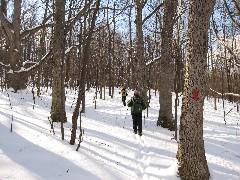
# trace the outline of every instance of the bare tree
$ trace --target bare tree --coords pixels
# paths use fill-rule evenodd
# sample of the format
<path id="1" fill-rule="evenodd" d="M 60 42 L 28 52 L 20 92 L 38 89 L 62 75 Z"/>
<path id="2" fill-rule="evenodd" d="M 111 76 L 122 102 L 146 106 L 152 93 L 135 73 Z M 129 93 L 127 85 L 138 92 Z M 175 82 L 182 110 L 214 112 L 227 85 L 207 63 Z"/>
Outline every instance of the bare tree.
<path id="1" fill-rule="evenodd" d="M 144 51 L 145 53 L 144 46 L 143 26 L 143 25 L 146 21 L 158 11 L 163 5 L 163 3 L 161 3 L 148 15 L 144 18 L 142 17 L 143 9 L 145 6 L 147 2 L 147 0 L 134 0 L 135 4 L 135 11 L 136 37 L 136 45 L 135 56 L 133 62 L 133 66 L 135 67 L 134 71 L 133 78 L 136 82 L 133 82 L 133 88 L 135 88 L 139 89 L 146 103 L 147 101 L 147 87 L 148 85 L 146 77 L 146 72 L 147 70 L 144 64 L 146 63 L 145 56 Z"/>
<path id="2" fill-rule="evenodd" d="M 161 51 L 160 66 L 160 77 L 159 98 L 160 106 L 159 115 L 158 119 L 157 124 L 165 128 L 169 128 L 170 130 L 174 130 L 172 110 L 172 101 L 173 79 L 173 75 L 174 69 L 172 53 L 172 46 L 173 48 L 172 40 L 173 28 L 177 11 L 178 0 L 169 0 L 164 2 L 164 14 L 163 18 L 162 37 Z"/>
<path id="3" fill-rule="evenodd" d="M 201 1 L 195 0 L 190 0 L 189 10 L 187 39 L 186 62 L 186 67 L 184 89 L 182 109 L 182 112 L 180 120 L 179 143 L 177 155 L 179 166 L 178 171 L 182 180 L 193 179 L 198 179 L 205 180 L 209 179 L 210 175 L 205 154 L 203 135 L 203 108 L 205 96 L 205 74 L 207 62 L 208 38 L 208 32 L 210 21 L 210 17 L 216 0 L 205 0 Z"/>
<path id="4" fill-rule="evenodd" d="M 66 36 L 65 29 L 65 6 L 66 0 L 63 0 L 59 1 L 55 1 L 54 9 L 55 7 L 54 16 L 55 24 L 54 28 L 53 43 L 53 55 L 52 64 L 53 72 L 52 93 L 52 100 L 51 113 L 51 117 L 53 122 L 65 122 L 67 121 L 66 117 L 65 104 L 65 94 L 63 76 L 63 59 L 65 55 L 65 40 Z"/>
<path id="5" fill-rule="evenodd" d="M 143 82 L 145 81 L 144 77 L 144 73 L 145 67 L 144 69 L 143 63 L 145 62 L 144 53 L 144 46 L 143 31 L 142 27 L 143 23 L 142 13 L 143 9 L 147 2 L 147 0 L 135 0 L 135 14 L 136 20 L 135 19 L 136 28 L 136 49 L 134 61 L 135 70 L 134 71 L 134 78 L 132 79 L 135 79 L 134 85 L 133 87 L 139 89 L 142 95 L 146 102 L 146 91 L 147 83 Z"/>
<path id="6" fill-rule="evenodd" d="M 92 17 L 90 22 L 88 31 L 86 32 L 85 33 L 85 37 L 83 40 L 83 60 L 82 62 L 80 78 L 79 87 L 78 97 L 76 105 L 72 118 L 72 127 L 70 144 L 73 145 L 75 144 L 76 135 L 77 123 L 77 119 L 79 115 L 79 110 L 81 103 L 82 99 L 83 100 L 85 92 L 86 76 L 86 69 L 89 58 L 90 45 L 95 26 L 95 24 L 97 16 L 97 12 L 98 12 L 101 0 L 97 0 L 96 3 L 96 7 L 93 13 L 92 12 Z M 86 23 L 84 23 L 85 29 L 86 27 Z"/>

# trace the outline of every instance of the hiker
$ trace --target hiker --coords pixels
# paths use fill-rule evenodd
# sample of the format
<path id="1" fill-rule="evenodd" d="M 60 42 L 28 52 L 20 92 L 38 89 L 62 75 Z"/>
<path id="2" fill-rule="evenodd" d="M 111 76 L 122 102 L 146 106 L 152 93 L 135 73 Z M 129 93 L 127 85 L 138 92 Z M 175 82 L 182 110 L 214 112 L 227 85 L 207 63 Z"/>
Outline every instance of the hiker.
<path id="1" fill-rule="evenodd" d="M 134 92 L 134 96 L 127 102 L 127 106 L 130 107 L 131 107 L 131 113 L 133 121 L 133 129 L 135 134 L 137 134 L 137 131 L 140 136 L 142 135 L 142 110 L 145 110 L 146 108 L 143 98 L 140 96 L 140 92 L 136 90 Z"/>
<path id="2" fill-rule="evenodd" d="M 126 96 L 128 95 L 127 92 L 126 88 L 124 86 L 121 91 L 122 97 L 122 101 L 124 106 L 126 106 Z M 120 93 L 120 92 L 119 91 L 119 93 Z"/>

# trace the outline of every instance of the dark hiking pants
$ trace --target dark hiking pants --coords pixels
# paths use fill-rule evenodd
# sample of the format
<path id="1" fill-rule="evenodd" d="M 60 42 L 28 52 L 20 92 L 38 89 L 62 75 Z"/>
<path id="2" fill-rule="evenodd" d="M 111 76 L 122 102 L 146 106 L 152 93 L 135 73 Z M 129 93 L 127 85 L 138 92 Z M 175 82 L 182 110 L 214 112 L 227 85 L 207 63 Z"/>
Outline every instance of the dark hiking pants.
<path id="1" fill-rule="evenodd" d="M 133 128 L 135 133 L 137 133 L 138 130 L 138 133 L 142 133 L 142 113 L 138 113 L 136 114 L 132 114 L 133 124 Z"/>
<path id="2" fill-rule="evenodd" d="M 126 106 L 126 96 L 122 96 L 122 101 L 124 106 Z"/>

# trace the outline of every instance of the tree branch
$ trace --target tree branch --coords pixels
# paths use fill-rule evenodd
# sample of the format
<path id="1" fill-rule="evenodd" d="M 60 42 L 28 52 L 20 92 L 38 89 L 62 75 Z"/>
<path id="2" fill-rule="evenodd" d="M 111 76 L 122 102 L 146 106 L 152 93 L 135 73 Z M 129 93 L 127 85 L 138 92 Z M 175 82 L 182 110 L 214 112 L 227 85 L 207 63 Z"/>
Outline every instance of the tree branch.
<path id="1" fill-rule="evenodd" d="M 10 64 L 7 65 L 1 62 L 0 61 L 0 66 L 1 66 L 5 68 L 10 68 Z"/>
<path id="2" fill-rule="evenodd" d="M 157 7 L 156 7 L 154 11 L 152 11 L 149 15 L 145 17 L 142 23 L 143 25 L 146 21 L 147 20 L 153 15 L 162 7 L 163 7 L 164 3 L 159 4 Z"/>
<path id="3" fill-rule="evenodd" d="M 147 66 L 148 66 L 155 63 L 156 62 L 158 62 L 161 58 L 161 56 L 155 58 L 154 59 L 147 62 L 146 65 Z"/>
<path id="4" fill-rule="evenodd" d="M 212 89 L 212 88 L 209 87 L 210 90 L 215 93 L 221 96 L 231 96 L 240 98 L 240 94 L 228 93 L 223 93 L 217 92 L 217 91 Z"/>
<path id="5" fill-rule="evenodd" d="M 227 12 L 230 17 L 231 21 L 237 26 L 240 28 L 240 24 L 233 18 L 232 13 L 231 13 L 229 8 L 226 2 L 226 0 L 224 0 L 224 4 L 226 8 Z"/>
<path id="6" fill-rule="evenodd" d="M 25 39 L 29 37 L 31 35 L 37 32 L 42 29 L 47 27 L 51 27 L 54 26 L 54 23 L 51 23 L 47 24 L 41 25 L 31 28 L 27 29 L 21 32 L 20 35 L 21 39 Z"/>
<path id="7" fill-rule="evenodd" d="M 235 7 L 237 11 L 239 16 L 240 16 L 240 8 L 237 2 L 235 1 L 237 0 L 232 0 L 233 5 L 234 3 L 234 7 Z"/>
<path id="8" fill-rule="evenodd" d="M 92 0 L 80 10 L 75 17 L 71 18 L 68 22 L 67 20 L 67 26 L 70 27 L 72 27 L 82 16 L 90 7 L 91 3 L 92 5 L 93 0 Z M 69 29 L 71 28 L 67 28 Z"/>
<path id="9" fill-rule="evenodd" d="M 235 60 L 235 63 L 239 65 L 240 63 L 239 61 L 238 63 L 238 60 L 237 55 L 230 49 L 232 48 L 229 48 L 223 40 L 219 37 L 215 23 L 215 21 L 212 15 L 212 23 L 213 21 L 212 25 L 214 32 L 216 36 L 217 41 L 222 45 L 229 51 L 230 55 L 232 55 Z"/>
<path id="10" fill-rule="evenodd" d="M 141 3 L 141 8 L 142 8 L 146 5 L 147 1 L 148 0 L 142 0 Z"/>
<path id="11" fill-rule="evenodd" d="M 49 58 L 52 54 L 52 50 L 50 50 L 41 60 L 32 66 L 26 69 L 17 71 L 14 71 L 14 73 L 25 73 L 23 72 L 28 73 L 33 73 L 31 72 L 35 71 L 35 69 L 41 66 L 42 66 L 43 62 L 44 64 L 46 60 L 49 59 Z"/>
<path id="12" fill-rule="evenodd" d="M 2 11 L 1 7 L 0 10 L 0 19 L 2 28 L 5 36 L 6 36 L 7 40 L 10 40 L 13 35 L 12 28 L 13 30 L 13 26 L 12 24 L 5 15 Z"/>

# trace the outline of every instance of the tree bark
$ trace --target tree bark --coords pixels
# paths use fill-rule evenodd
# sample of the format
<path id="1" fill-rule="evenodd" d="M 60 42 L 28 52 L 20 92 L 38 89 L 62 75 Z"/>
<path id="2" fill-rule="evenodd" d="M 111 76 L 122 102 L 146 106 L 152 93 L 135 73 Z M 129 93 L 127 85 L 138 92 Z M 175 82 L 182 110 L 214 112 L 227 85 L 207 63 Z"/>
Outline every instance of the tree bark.
<path id="1" fill-rule="evenodd" d="M 145 5 L 145 1 L 143 0 L 135 0 L 135 10 L 136 16 L 135 14 L 136 20 L 135 19 L 136 27 L 136 52 L 134 60 L 134 67 L 135 65 L 134 73 L 134 77 L 133 79 L 135 80 L 134 84 L 134 88 L 139 90 L 145 102 L 146 105 L 147 103 L 147 84 L 145 78 L 145 66 L 144 47 L 143 32 L 142 27 L 143 23 L 142 16 L 142 12 Z"/>
<path id="2" fill-rule="evenodd" d="M 205 180 L 209 179 L 210 175 L 205 154 L 203 135 L 203 108 L 205 96 L 205 74 L 207 62 L 208 38 L 208 31 L 210 22 L 210 18 L 215 2 L 214 0 L 204 0 L 200 1 L 196 0 L 190 0 L 187 40 L 186 61 L 186 67 L 183 99 L 182 112 L 180 120 L 179 143 L 177 156 L 179 164 L 179 169 L 178 167 L 179 174 L 182 180 L 197 179 Z"/>
<path id="3" fill-rule="evenodd" d="M 52 66 L 53 70 L 52 93 L 51 117 L 53 122 L 65 122 L 67 121 L 65 108 L 65 94 L 63 76 L 63 60 L 65 53 L 65 6 L 66 0 L 62 0 L 60 1 L 56 1 L 55 4 L 55 11 L 54 16 L 55 22 L 53 40 L 53 59 Z"/>
<path id="4" fill-rule="evenodd" d="M 20 51 L 21 42 L 20 35 L 21 19 L 20 21 L 21 11 L 21 6 L 22 0 L 18 0 L 20 1 L 14 1 L 14 9 L 13 20 L 11 30 L 8 26 L 3 29 L 7 29 L 12 33 L 8 33 L 9 45 L 9 56 L 10 64 L 12 72 L 10 73 L 8 73 L 7 83 L 9 88 L 11 87 L 13 88 L 15 92 L 20 89 L 25 89 L 26 87 L 27 76 L 22 73 L 21 72 L 22 76 L 18 75 L 20 74 L 15 71 L 19 71 L 22 65 L 22 61 Z"/>
<path id="5" fill-rule="evenodd" d="M 162 39 L 161 49 L 160 70 L 160 77 L 159 98 L 160 106 L 159 115 L 157 123 L 158 127 L 159 125 L 170 130 L 174 130 L 175 126 L 174 125 L 172 111 L 172 99 L 173 81 L 173 77 L 174 67 L 172 57 L 172 40 L 173 28 L 175 20 L 177 9 L 178 1 L 176 0 L 169 0 L 164 2 L 164 14 L 163 18 Z"/>

